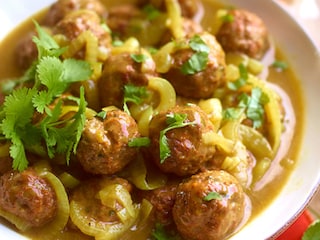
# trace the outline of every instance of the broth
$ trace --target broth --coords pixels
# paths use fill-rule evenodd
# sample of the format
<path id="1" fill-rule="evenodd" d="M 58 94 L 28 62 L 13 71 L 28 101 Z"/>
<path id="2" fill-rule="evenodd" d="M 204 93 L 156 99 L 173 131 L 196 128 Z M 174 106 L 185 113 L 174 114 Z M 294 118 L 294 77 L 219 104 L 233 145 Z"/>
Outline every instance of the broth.
<path id="1" fill-rule="evenodd" d="M 278 71 L 272 67 L 268 67 L 268 81 L 274 85 L 276 90 L 282 97 L 282 103 L 286 112 L 286 116 L 284 121 L 285 131 L 283 134 L 280 147 L 277 156 L 272 164 L 271 169 L 255 187 L 246 191 L 252 202 L 252 210 L 249 221 L 251 221 L 259 214 L 266 209 L 271 202 L 275 199 L 285 184 L 290 174 L 295 167 L 298 157 L 301 140 L 301 136 L 303 132 L 304 118 L 303 97 L 300 90 L 300 83 L 294 74 L 294 70 L 289 67 L 286 71 Z M 0 57 L 1 61 L 0 68 L 0 79 L 6 79 L 20 76 L 23 73 L 17 67 L 15 63 L 16 59 L 14 54 L 15 48 L 15 44 L 35 26 L 30 19 L 37 19 L 41 24 L 41 19 L 47 11 L 47 9 L 31 17 L 15 28 L 0 44 Z M 206 31 L 213 31 L 214 27 L 211 24 L 216 12 L 222 5 L 206 0 L 203 3 L 203 18 L 200 13 L 198 17 Z M 268 59 L 263 59 L 267 62 L 273 62 L 275 59 L 286 60 L 285 55 L 282 54 L 281 49 L 274 47 L 268 53 Z M 84 239 L 90 238 L 73 231 L 67 231 L 63 236 L 67 238 L 71 236 L 80 239 L 80 237 Z M 107 7 L 109 7 L 126 2 L 134 2 L 132 1 L 109 1 L 105 0 L 104 2 Z M 37 238 L 36 230 L 31 236 Z"/>

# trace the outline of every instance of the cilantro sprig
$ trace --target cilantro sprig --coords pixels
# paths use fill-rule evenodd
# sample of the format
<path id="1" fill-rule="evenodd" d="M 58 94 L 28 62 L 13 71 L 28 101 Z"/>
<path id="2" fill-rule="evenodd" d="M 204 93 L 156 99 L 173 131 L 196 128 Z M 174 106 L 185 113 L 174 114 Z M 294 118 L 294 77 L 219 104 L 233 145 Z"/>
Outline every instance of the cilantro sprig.
<path id="1" fill-rule="evenodd" d="M 185 122 L 187 119 L 187 114 L 177 113 L 170 113 L 166 115 L 166 122 L 168 125 L 167 127 L 160 131 L 159 141 L 160 157 L 160 161 L 161 165 L 170 155 L 171 151 L 169 147 L 168 140 L 165 134 L 169 131 L 173 129 L 181 128 L 187 126 L 194 125 L 195 123 L 194 121 L 190 122 Z"/>
<path id="2" fill-rule="evenodd" d="M 194 54 L 183 64 L 181 68 L 181 72 L 186 75 L 191 75 L 201 71 L 204 70 L 207 64 L 210 50 L 209 46 L 205 43 L 199 35 L 195 35 L 194 37 L 190 39 L 189 43 L 189 47 L 194 51 Z"/>
<path id="3" fill-rule="evenodd" d="M 272 64 L 271 66 L 275 68 L 280 71 L 283 71 L 287 69 L 288 68 L 288 64 L 286 62 L 279 60 L 275 60 Z"/>
<path id="4" fill-rule="evenodd" d="M 65 92 L 71 83 L 88 79 L 92 73 L 90 65 L 84 61 L 72 59 L 67 59 L 63 61 L 58 57 L 65 51 L 65 48 L 60 48 L 51 36 L 47 33 L 35 22 L 36 29 L 39 37 L 33 38 L 38 50 L 38 58 L 27 72 L 28 80 L 33 80 L 34 84 L 32 88 L 23 87 L 12 90 L 10 94 L 6 96 L 0 115 L 2 117 L 0 125 L 1 134 L 12 143 L 10 147 L 10 155 L 13 159 L 13 169 L 21 171 L 28 167 L 28 161 L 26 155 L 26 150 L 32 150 L 42 154 L 47 153 L 50 158 L 54 157 L 56 153 L 62 153 L 66 154 L 66 161 L 69 162 L 71 151 L 75 152 L 76 148 L 81 136 L 85 121 L 86 102 L 84 96 L 84 90 L 81 86 L 80 93 L 80 97 L 72 99 L 78 107 L 78 111 L 70 118 L 66 120 L 60 120 L 63 102 L 59 97 Z M 36 121 L 32 118 L 40 114 L 40 120 Z M 21 79 L 26 79 L 26 73 Z M 44 150 L 43 142 L 47 149 Z M 24 82 L 18 79 L 17 82 Z"/>
<path id="5" fill-rule="evenodd" d="M 264 109 L 264 105 L 269 102 L 269 98 L 268 97 L 260 88 L 256 87 L 251 90 L 251 95 L 246 94 L 248 93 L 243 93 L 240 95 L 238 97 L 239 102 L 237 107 L 233 108 L 227 108 L 224 112 L 224 119 L 238 119 L 244 112 L 250 120 L 252 120 L 254 129 L 255 128 L 259 128 L 263 123 Z"/>
<path id="6" fill-rule="evenodd" d="M 127 103 L 130 102 L 137 104 L 141 104 L 146 97 L 148 97 L 148 93 L 146 87 L 144 86 L 137 86 L 132 84 L 128 84 L 124 86 L 124 99 L 123 108 L 126 113 L 130 114 L 130 112 L 128 108 Z"/>
<path id="7" fill-rule="evenodd" d="M 213 191 L 211 192 L 210 192 L 205 196 L 203 198 L 204 201 L 218 200 L 222 200 L 223 198 L 223 196 L 217 192 Z"/>
<path id="8" fill-rule="evenodd" d="M 136 137 L 138 138 L 133 138 L 128 142 L 128 146 L 131 147 L 148 147 L 150 144 L 150 139 L 147 137 Z"/>
<path id="9" fill-rule="evenodd" d="M 234 81 L 228 82 L 227 85 L 230 90 L 234 90 L 235 91 L 239 89 L 247 83 L 248 77 L 248 73 L 246 68 L 244 64 L 242 63 L 238 66 L 239 72 L 239 78 Z"/>

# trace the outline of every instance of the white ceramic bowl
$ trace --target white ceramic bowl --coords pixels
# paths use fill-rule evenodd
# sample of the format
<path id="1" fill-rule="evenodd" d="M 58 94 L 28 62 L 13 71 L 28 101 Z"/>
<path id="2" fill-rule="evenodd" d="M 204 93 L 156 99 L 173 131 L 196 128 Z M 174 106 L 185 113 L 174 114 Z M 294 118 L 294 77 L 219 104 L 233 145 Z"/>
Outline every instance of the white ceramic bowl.
<path id="1" fill-rule="evenodd" d="M 256 13 L 263 18 L 275 41 L 288 59 L 297 76 L 302 82 L 302 89 L 305 100 L 305 111 L 306 115 L 302 145 L 297 165 L 293 173 L 291 174 L 287 183 L 278 196 L 266 210 L 243 228 L 239 233 L 232 237 L 233 240 L 256 239 L 254 240 L 273 239 L 278 235 L 297 218 L 306 206 L 315 192 L 320 181 L 319 141 L 320 127 L 319 121 L 320 117 L 320 52 L 309 38 L 305 32 L 293 18 L 280 6 L 276 2 L 269 0 L 262 1 L 252 0 L 229 0 L 224 2 L 250 10 Z M 31 14 L 50 4 L 53 0 L 10 0 L 8 1 L 0 1 L 0 40 L 17 24 Z M 0 225 L 0 239 L 25 239 L 4 226 Z"/>

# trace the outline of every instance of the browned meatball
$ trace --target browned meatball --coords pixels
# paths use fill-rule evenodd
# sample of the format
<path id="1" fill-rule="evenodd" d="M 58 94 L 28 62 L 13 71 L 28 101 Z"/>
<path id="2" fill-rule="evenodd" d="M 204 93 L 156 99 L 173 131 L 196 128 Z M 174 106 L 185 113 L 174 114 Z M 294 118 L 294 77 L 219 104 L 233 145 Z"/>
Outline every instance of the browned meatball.
<path id="1" fill-rule="evenodd" d="M 233 176 L 222 170 L 213 170 L 199 173 L 193 176 L 178 186 L 175 204 L 173 207 L 173 217 L 178 230 L 183 237 L 190 240 L 220 240 L 224 239 L 235 231 L 243 219 L 246 205 L 245 196 L 240 184 Z"/>
<path id="2" fill-rule="evenodd" d="M 78 11 L 73 11 L 68 14 L 60 21 L 54 26 L 53 30 L 53 34 L 62 34 L 66 36 L 70 41 L 76 38 L 83 32 L 89 30 L 97 37 L 100 46 L 109 47 L 111 46 L 111 38 L 110 34 L 101 24 L 101 18 L 94 11 L 90 10 L 76 10 Z"/>
<path id="3" fill-rule="evenodd" d="M 160 113 L 152 118 L 149 128 L 149 135 L 151 142 L 148 152 L 151 154 L 153 160 L 162 171 L 169 173 L 173 173 L 180 176 L 184 176 L 196 173 L 215 153 L 215 147 L 211 145 L 206 144 L 203 139 L 203 135 L 213 130 L 213 126 L 209 120 L 205 112 L 195 105 L 188 106 L 177 106 L 165 112 Z M 168 131 L 165 134 L 170 152 L 169 156 L 161 161 L 160 158 L 160 148 L 159 144 L 160 140 L 160 132 L 168 127 L 168 116 L 186 116 L 185 123 L 192 122 L 190 125 L 179 128 L 175 128 Z"/>
<path id="4" fill-rule="evenodd" d="M 239 9 L 230 10 L 228 14 L 233 15 L 233 20 L 224 22 L 218 31 L 216 35 L 218 41 L 219 41 L 225 52 L 236 52 L 245 54 L 253 58 L 258 59 L 262 58 L 269 47 L 269 41 L 267 28 L 261 18 L 257 16 L 257 15 L 246 10 Z"/>
<path id="5" fill-rule="evenodd" d="M 15 48 L 15 57 L 17 64 L 22 70 L 26 70 L 27 68 L 31 66 L 32 62 L 36 59 L 38 55 L 38 51 L 36 45 L 33 41 L 33 38 L 36 34 L 33 30 L 26 35 L 18 41 L 17 45 Z"/>
<path id="6" fill-rule="evenodd" d="M 198 69 L 193 72 L 187 72 L 183 71 L 183 68 L 196 53 L 192 48 L 183 48 L 175 50 L 171 53 L 172 60 L 170 69 L 166 73 L 162 73 L 164 78 L 171 82 L 178 95 L 185 97 L 196 98 L 207 98 L 212 97 L 213 93 L 225 80 L 225 69 L 226 65 L 225 60 L 225 55 L 219 43 L 218 43 L 213 35 L 207 33 L 203 33 L 186 39 L 187 44 L 190 44 L 191 39 L 199 37 L 209 49 L 207 57 L 205 57 L 207 61 L 204 64 L 203 69 Z M 202 56 L 195 58 L 198 60 Z"/>
<path id="7" fill-rule="evenodd" d="M 148 83 L 148 77 L 157 75 L 155 71 L 155 64 L 151 57 L 148 57 L 145 62 L 136 62 L 132 57 L 131 53 L 121 53 L 114 55 L 110 55 L 104 63 L 104 66 L 101 78 L 98 81 L 98 87 L 100 102 L 103 107 L 106 106 L 113 105 L 122 108 L 123 104 L 124 92 L 124 86 L 128 84 L 139 86 L 146 86 Z"/>
<path id="8" fill-rule="evenodd" d="M 110 8 L 108 11 L 108 16 L 106 20 L 107 24 L 111 30 L 114 36 L 122 40 L 126 40 L 130 37 L 135 37 L 139 41 L 140 45 L 145 46 L 153 46 L 158 44 L 166 30 L 166 15 L 161 13 L 157 14 L 153 16 L 148 15 L 148 11 L 146 11 L 132 4 L 122 4 Z"/>
<path id="9" fill-rule="evenodd" d="M 171 183 L 166 185 L 150 191 L 146 191 L 143 193 L 143 197 L 147 199 L 153 206 L 153 212 L 155 220 L 157 223 L 161 223 L 163 225 L 167 225 L 172 223 L 172 209 L 175 201 L 177 188 L 177 184 Z"/>
<path id="10" fill-rule="evenodd" d="M 53 26 L 61 20 L 68 14 L 73 11 L 84 9 L 92 10 L 102 17 L 106 14 L 106 10 L 103 4 L 98 0 L 58 0 L 58 1 L 53 4 L 52 4 L 44 18 L 43 23 L 48 26 Z"/>
<path id="11" fill-rule="evenodd" d="M 94 118 L 86 121 L 85 128 L 83 132 L 78 146 L 76 155 L 78 160 L 86 171 L 95 174 L 113 174 L 119 171 L 124 167 L 132 160 L 136 157 L 137 149 L 133 147 L 129 147 L 128 143 L 131 139 L 139 136 L 137 125 L 133 118 L 125 112 L 118 110 L 112 110 L 107 112 L 104 120 L 100 120 L 99 118 Z"/>
<path id="12" fill-rule="evenodd" d="M 33 170 L 30 168 L 22 172 L 10 171 L 0 177 L 0 207 L 4 210 L 15 215 L 28 222 L 31 226 L 38 227 L 47 223 L 55 217 L 57 210 L 57 200 L 55 192 L 51 185 L 46 180 L 42 178 Z"/>
<path id="13" fill-rule="evenodd" d="M 130 27 L 130 23 L 132 19 L 141 17 L 142 14 L 140 9 L 134 5 L 130 4 L 122 4 L 124 5 L 115 6 L 110 8 L 108 12 L 107 23 L 108 27 L 115 33 L 120 37 L 124 39 L 127 34 L 128 28 Z"/>
<path id="14" fill-rule="evenodd" d="M 186 38 L 190 38 L 196 34 L 199 34 L 203 32 L 203 29 L 201 25 L 191 19 L 185 18 L 183 18 L 182 27 L 183 27 L 183 31 L 185 35 Z M 171 41 L 174 37 L 169 29 L 167 29 L 165 33 L 163 35 L 158 45 L 161 47 L 163 45 Z"/>

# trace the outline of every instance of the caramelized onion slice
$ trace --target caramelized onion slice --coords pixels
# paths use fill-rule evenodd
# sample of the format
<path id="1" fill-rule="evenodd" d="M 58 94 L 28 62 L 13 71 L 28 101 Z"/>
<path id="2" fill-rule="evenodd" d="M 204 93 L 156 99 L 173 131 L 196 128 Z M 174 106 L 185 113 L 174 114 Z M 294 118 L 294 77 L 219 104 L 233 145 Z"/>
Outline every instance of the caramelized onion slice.
<path id="1" fill-rule="evenodd" d="M 91 208 L 94 202 L 92 200 L 80 199 L 82 200 L 72 199 L 70 203 L 70 217 L 73 223 L 84 233 L 95 238 L 97 240 L 116 240 L 128 230 L 137 221 L 139 214 L 139 205 L 133 203 L 129 191 L 123 185 L 112 182 L 107 182 L 96 194 L 96 196 L 88 196 L 89 199 L 93 197 L 100 201 L 95 201 L 95 203 L 108 208 L 117 215 L 117 219 L 113 221 L 107 221 L 104 219 L 99 218 L 98 213 L 94 211 L 89 217 L 87 210 Z"/>

